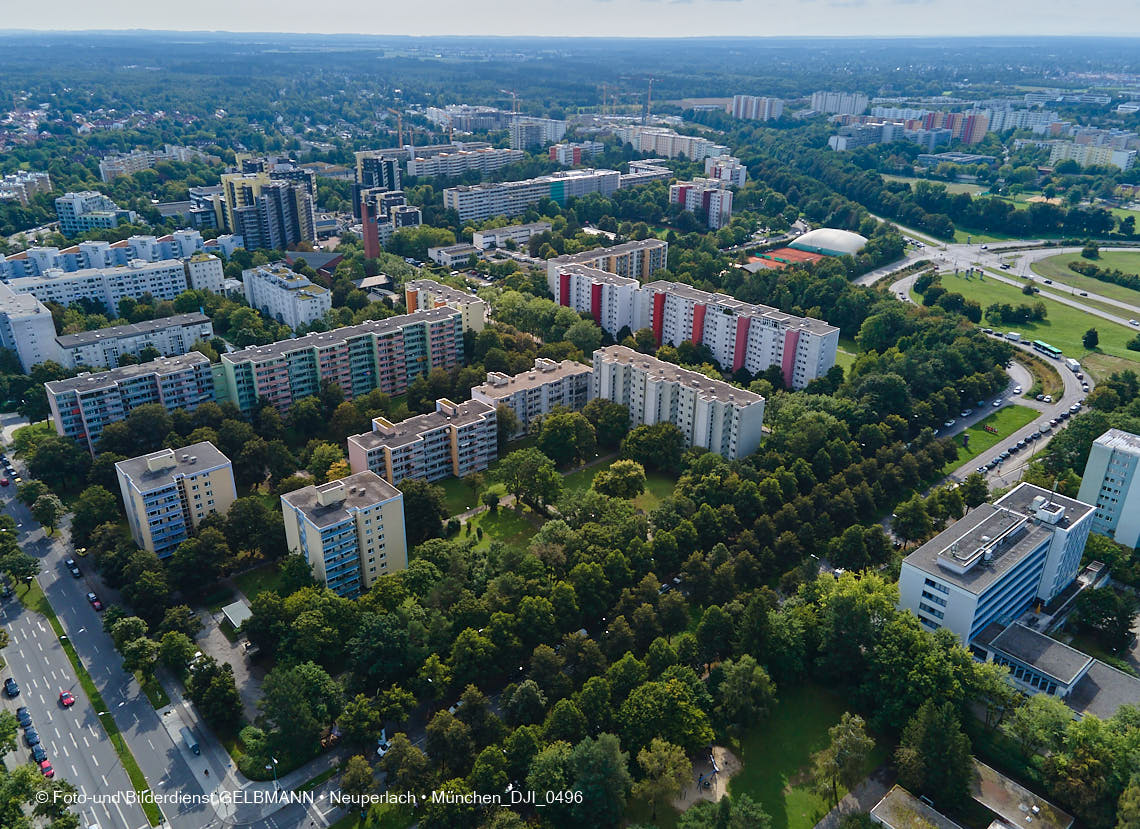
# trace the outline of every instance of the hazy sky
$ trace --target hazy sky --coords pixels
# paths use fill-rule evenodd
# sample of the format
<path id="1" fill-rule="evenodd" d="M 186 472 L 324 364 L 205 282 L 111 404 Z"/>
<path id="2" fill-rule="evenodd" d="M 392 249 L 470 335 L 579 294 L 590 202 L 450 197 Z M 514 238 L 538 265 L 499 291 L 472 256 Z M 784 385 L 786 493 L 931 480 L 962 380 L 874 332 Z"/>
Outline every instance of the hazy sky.
<path id="1" fill-rule="evenodd" d="M 424 0 L 197 0 L 191 3 L 167 3 L 156 0 L 49 0 L 44 4 L 14 1 L 4 5 L 0 27 L 43 29 L 161 29 L 284 32 L 341 32 L 412 35 L 666 36 L 879 35 L 1096 34 L 1123 36 L 1140 34 L 1140 4 L 1135 0 L 1096 0 L 1087 6 L 1078 0 Z"/>

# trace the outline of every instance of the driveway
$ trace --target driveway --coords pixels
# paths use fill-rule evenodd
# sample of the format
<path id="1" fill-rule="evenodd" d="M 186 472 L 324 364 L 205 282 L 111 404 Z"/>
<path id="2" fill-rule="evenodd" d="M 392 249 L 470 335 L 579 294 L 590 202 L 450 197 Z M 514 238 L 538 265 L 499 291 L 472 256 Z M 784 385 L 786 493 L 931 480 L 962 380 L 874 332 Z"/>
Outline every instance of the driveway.
<path id="1" fill-rule="evenodd" d="M 261 689 L 266 671 L 258 666 L 251 665 L 250 661 L 245 655 L 240 644 L 229 640 L 220 628 L 221 613 L 213 614 L 206 610 L 200 610 L 199 615 L 204 627 L 196 639 L 196 643 L 201 651 L 219 662 L 229 663 L 233 669 L 235 682 L 242 701 L 245 719 L 252 723 L 258 714 L 257 703 L 261 695 Z"/>

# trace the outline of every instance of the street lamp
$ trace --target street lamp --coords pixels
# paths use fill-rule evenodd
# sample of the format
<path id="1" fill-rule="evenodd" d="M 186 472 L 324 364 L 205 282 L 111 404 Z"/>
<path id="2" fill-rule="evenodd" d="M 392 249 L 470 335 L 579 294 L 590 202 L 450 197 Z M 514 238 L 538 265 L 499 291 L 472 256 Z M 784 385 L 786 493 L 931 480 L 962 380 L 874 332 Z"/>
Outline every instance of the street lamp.
<path id="1" fill-rule="evenodd" d="M 279 790 L 279 786 L 277 777 L 277 773 L 276 769 L 279 761 L 275 758 L 270 758 L 272 763 L 265 766 L 266 770 L 272 770 L 274 777 L 275 792 Z"/>

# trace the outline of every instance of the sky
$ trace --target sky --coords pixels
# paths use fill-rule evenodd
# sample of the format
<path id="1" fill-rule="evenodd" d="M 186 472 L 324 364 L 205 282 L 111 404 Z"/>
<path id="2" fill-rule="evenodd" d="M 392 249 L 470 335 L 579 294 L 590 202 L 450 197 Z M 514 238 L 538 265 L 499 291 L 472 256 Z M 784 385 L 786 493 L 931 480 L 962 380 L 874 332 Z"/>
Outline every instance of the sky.
<path id="1" fill-rule="evenodd" d="M 1097 0 L 1087 7 L 1073 0 L 575 0 L 429 0 L 197 0 L 190 4 L 135 0 L 48 0 L 44 6 L 30 2 L 7 2 L 0 26 L 6 29 L 139 29 L 423 35 L 631 36 L 654 37 L 715 36 L 814 36 L 1140 35 L 1140 4 L 1135 0 Z"/>

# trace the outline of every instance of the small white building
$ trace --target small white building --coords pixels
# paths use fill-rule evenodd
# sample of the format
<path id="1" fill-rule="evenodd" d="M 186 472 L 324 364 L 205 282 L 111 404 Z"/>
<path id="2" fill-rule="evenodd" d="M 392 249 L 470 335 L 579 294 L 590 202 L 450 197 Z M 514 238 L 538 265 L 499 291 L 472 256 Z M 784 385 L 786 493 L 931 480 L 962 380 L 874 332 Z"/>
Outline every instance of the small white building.
<path id="1" fill-rule="evenodd" d="M 473 245 L 466 243 L 461 243 L 449 246 L 428 248 L 428 258 L 446 268 L 455 268 L 465 266 L 469 263 L 471 256 L 480 256 L 481 250 Z"/>

